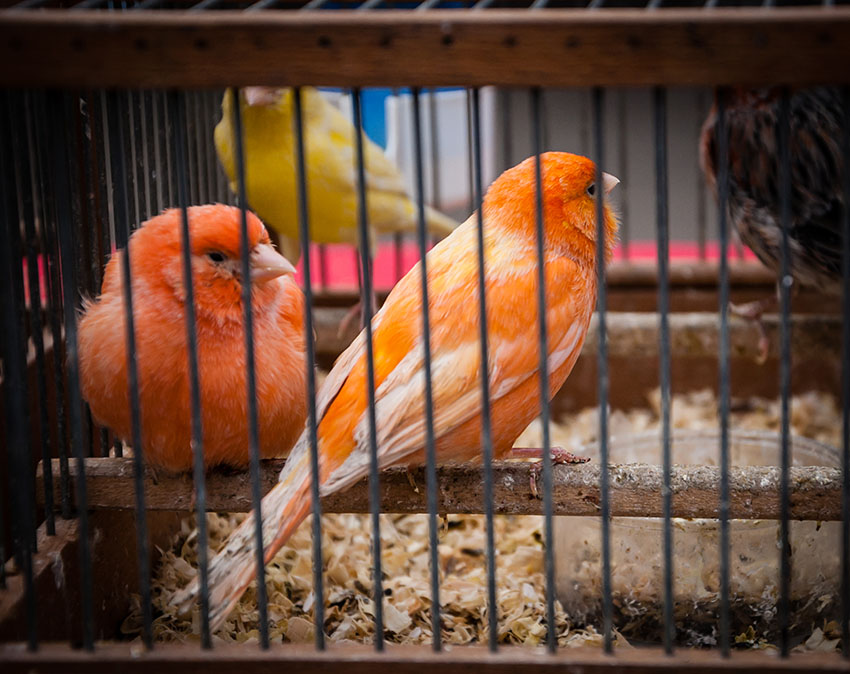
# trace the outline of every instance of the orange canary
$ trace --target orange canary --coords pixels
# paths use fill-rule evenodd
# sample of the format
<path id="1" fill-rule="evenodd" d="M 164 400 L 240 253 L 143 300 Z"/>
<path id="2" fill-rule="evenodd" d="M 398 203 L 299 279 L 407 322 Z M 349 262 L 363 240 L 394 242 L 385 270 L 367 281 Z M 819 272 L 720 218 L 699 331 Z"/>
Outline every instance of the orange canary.
<path id="1" fill-rule="evenodd" d="M 169 471 L 188 471 L 192 468 L 190 386 L 181 245 L 181 210 L 172 208 L 144 223 L 129 239 L 140 401 L 142 446 L 148 464 Z M 188 208 L 196 320 L 205 465 L 247 466 L 249 458 L 245 340 L 243 322 L 239 208 L 216 204 Z M 301 433 L 306 415 L 306 369 L 303 327 L 304 298 L 292 277 L 295 268 L 272 248 L 265 227 L 253 213 L 248 214 L 260 453 L 264 457 L 285 455 Z M 79 353 L 81 389 L 95 419 L 122 439 L 131 440 L 130 397 L 128 387 L 122 262 L 125 251 L 118 251 L 107 264 L 100 297 L 86 302 L 79 326 Z"/>
<path id="2" fill-rule="evenodd" d="M 483 206 L 493 454 L 497 459 L 509 453 L 516 438 L 539 412 L 535 159 L 531 158 L 502 174 L 489 188 Z M 427 254 L 436 451 L 439 462 L 462 462 L 481 456 L 481 407 L 478 293 L 477 220 L 475 214 Z M 560 389 L 579 355 L 596 301 L 596 200 L 609 192 L 619 181 L 604 173 L 601 185 L 595 185 L 596 167 L 590 160 L 569 153 L 542 154 L 546 290 L 550 397 Z M 416 265 L 397 285 L 372 321 L 374 351 L 378 453 L 381 467 L 424 462 L 425 432 L 425 383 L 421 317 L 420 265 Z M 367 410 L 367 371 L 364 330 L 338 360 L 319 391 L 317 402 L 321 494 L 325 495 L 346 488 L 369 473 L 369 424 Z M 310 448 L 307 431 L 299 439 L 275 486 L 262 503 L 264 558 L 268 562 L 310 511 Z M 209 567 L 211 628 L 218 629 L 255 575 L 253 514 L 234 532 Z M 614 245 L 618 223 L 609 205 L 605 205 L 606 259 Z M 199 586 L 195 581 L 173 599 L 183 613 L 190 611 Z"/>

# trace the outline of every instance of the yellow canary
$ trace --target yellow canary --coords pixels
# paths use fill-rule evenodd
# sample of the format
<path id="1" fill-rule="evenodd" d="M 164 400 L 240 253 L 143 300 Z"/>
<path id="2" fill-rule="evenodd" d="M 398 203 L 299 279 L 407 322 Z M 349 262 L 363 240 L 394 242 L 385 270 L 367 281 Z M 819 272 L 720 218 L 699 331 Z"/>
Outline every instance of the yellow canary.
<path id="1" fill-rule="evenodd" d="M 240 92 L 245 164 L 245 188 L 248 202 L 268 226 L 281 236 L 279 244 L 285 256 L 295 263 L 300 254 L 297 197 L 293 91 L 287 88 L 247 87 Z M 358 243 L 358 206 L 355 138 L 353 124 L 315 88 L 303 87 L 302 92 L 303 119 L 309 214 L 312 240 L 319 243 Z M 416 208 L 405 188 L 401 174 L 393 162 L 363 134 L 368 222 L 372 238 L 381 234 L 416 231 Z M 235 165 L 235 136 L 233 126 L 233 89 L 228 89 L 222 101 L 222 119 L 215 128 L 214 139 L 219 158 L 235 192 L 237 187 Z M 458 223 L 430 207 L 426 207 L 426 224 L 431 234 L 440 238 L 445 237 L 457 227 Z"/>

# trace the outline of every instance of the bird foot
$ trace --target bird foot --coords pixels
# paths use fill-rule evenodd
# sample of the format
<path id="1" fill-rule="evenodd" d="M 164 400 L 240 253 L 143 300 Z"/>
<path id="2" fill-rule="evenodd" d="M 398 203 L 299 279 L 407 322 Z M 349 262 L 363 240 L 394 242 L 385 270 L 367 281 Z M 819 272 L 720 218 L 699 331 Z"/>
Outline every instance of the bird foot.
<path id="1" fill-rule="evenodd" d="M 362 317 L 362 311 L 361 304 L 359 301 L 350 308 L 340 322 L 338 327 L 337 338 L 341 339 L 347 335 L 355 318 L 360 318 L 361 326 L 363 322 Z"/>
<path id="2" fill-rule="evenodd" d="M 758 350 L 756 358 L 756 362 L 760 365 L 764 364 L 768 358 L 770 344 L 762 319 L 763 315 L 767 309 L 773 306 L 776 302 L 776 297 L 771 297 L 763 300 L 752 301 L 744 304 L 737 305 L 730 302 L 729 309 L 732 314 L 752 322 L 755 326 L 758 332 Z"/>
<path id="3" fill-rule="evenodd" d="M 359 316 L 360 320 L 360 331 L 366 327 L 366 318 L 362 301 L 358 301 L 355 305 L 352 306 L 340 322 L 336 338 L 341 339 L 347 334 L 354 319 Z M 371 297 L 372 316 L 379 310 L 377 297 L 373 289 Z"/>
<path id="4" fill-rule="evenodd" d="M 414 477 L 409 467 L 406 470 L 406 474 L 408 481 L 412 488 L 414 492 L 418 494 L 420 493 Z"/>
<path id="5" fill-rule="evenodd" d="M 530 467 L 530 487 L 532 495 L 536 498 L 541 499 L 537 483 L 543 467 L 543 461 L 542 457 L 543 451 L 541 448 L 513 448 L 510 453 L 517 458 L 537 458 L 541 459 L 533 463 Z M 551 448 L 550 455 L 554 464 L 582 464 L 590 461 L 590 457 L 584 457 L 575 455 L 561 447 L 556 446 Z"/>

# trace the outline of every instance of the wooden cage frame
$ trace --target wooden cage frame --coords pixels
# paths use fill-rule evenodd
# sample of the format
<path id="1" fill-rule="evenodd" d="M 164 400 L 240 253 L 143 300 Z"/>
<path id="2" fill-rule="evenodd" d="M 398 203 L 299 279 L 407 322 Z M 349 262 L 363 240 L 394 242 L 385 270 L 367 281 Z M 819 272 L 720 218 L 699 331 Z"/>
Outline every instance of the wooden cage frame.
<path id="1" fill-rule="evenodd" d="M 404 86 L 643 86 L 850 83 L 850 6 L 777 9 L 547 10 L 458 10 L 347 12 L 288 11 L 191 13 L 179 11 L 122 12 L 0 9 L 0 86 L 9 88 L 210 87 L 253 85 Z M 382 654 L 367 647 L 331 646 L 324 652 L 289 643 L 268 649 L 229 646 L 203 652 L 197 645 L 159 645 L 151 652 L 124 643 L 99 643 L 93 654 L 56 643 L 43 643 L 34 654 L 15 641 L 23 638 L 23 588 L 13 584 L 0 598 L 0 661 L 4 672 L 144 670 L 216 672 L 240 667 L 247 672 L 275 671 L 287 664 L 301 671 L 323 671 L 334 665 L 358 671 L 465 671 L 472 666 L 490 672 L 550 668 L 579 672 L 642 672 L 688 668 L 697 671 L 850 671 L 850 662 L 835 654 L 794 655 L 785 660 L 762 653 L 737 652 L 725 660 L 718 652 L 679 651 L 671 658 L 658 648 L 618 651 L 609 656 L 589 649 L 569 649 L 550 655 L 532 649 L 504 648 L 492 655 L 481 647 L 448 648 L 436 655 L 426 647 L 390 647 Z M 93 496 L 91 526 L 118 533 L 93 562 L 113 571 L 99 577 L 98 599 L 129 590 L 136 577 L 132 533 L 128 475 L 119 461 L 93 462 L 87 468 Z M 657 283 L 655 268 L 625 263 L 611 268 L 609 293 L 611 358 L 636 351 L 649 358 L 657 351 L 657 318 L 653 311 Z M 682 356 L 710 359 L 715 352 L 717 327 L 711 314 L 690 314 L 678 324 L 676 311 L 716 312 L 715 267 L 706 263 L 671 269 L 672 359 Z M 808 298 L 805 337 L 794 344 L 794 355 L 811 365 L 826 352 L 837 360 L 842 326 L 833 306 L 814 295 Z M 74 588 L 52 586 L 50 564 L 62 558 L 73 574 L 78 539 L 74 521 L 57 520 L 57 536 L 35 558 L 36 584 L 56 600 L 52 612 L 73 604 Z M 165 503 L 150 497 L 148 519 L 152 543 L 163 540 L 179 510 L 186 510 L 191 485 L 159 484 Z M 349 297 L 320 297 L 317 307 L 318 357 L 330 359 L 351 339 L 334 334 Z M 793 515 L 802 519 L 821 511 L 840 519 L 840 471 L 833 471 L 815 497 L 796 488 Z M 752 298 L 771 291 L 773 276 L 753 266 L 732 266 L 732 299 Z M 755 340 L 747 324 L 733 319 L 730 336 L 746 378 Z M 684 498 L 674 500 L 675 515 L 711 516 L 715 491 L 707 490 L 695 507 Z M 54 615 L 43 630 L 48 639 L 73 634 L 76 615 Z M 561 489 L 599 479 L 590 466 L 557 478 Z M 571 380 L 593 382 L 591 338 Z M 338 499 L 336 510 L 362 510 L 366 492 L 358 487 Z M 645 511 L 630 509 L 614 492 L 615 514 L 658 514 L 658 505 L 643 498 Z M 773 494 L 746 512 L 777 518 Z M 824 376 L 824 367 L 801 368 L 800 386 Z M 217 505 L 239 509 L 249 486 L 244 480 L 233 499 Z M 566 514 L 590 512 L 586 502 L 576 498 L 561 509 Z M 676 340 L 695 324 L 708 341 Z M 464 479 L 461 469 L 441 470 L 441 482 Z M 389 493 L 407 479 L 390 475 L 382 487 Z M 656 378 L 657 368 L 645 361 L 643 380 Z M 95 616 L 101 626 L 114 617 L 108 607 Z M 425 505 L 405 491 L 410 512 Z M 596 402 L 573 393 L 570 405 Z M 224 491 L 211 488 L 211 508 Z M 276 464 L 265 465 L 265 488 Z M 511 511 L 509 496 L 501 511 Z"/>

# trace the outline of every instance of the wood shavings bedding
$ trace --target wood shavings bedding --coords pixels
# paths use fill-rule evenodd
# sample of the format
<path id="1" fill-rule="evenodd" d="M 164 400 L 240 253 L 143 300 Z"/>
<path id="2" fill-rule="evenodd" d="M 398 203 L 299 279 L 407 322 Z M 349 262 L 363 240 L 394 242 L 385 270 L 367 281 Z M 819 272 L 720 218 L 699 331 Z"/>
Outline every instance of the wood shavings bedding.
<path id="1" fill-rule="evenodd" d="M 497 596 L 500 643 L 536 646 L 545 640 L 545 583 L 543 573 L 542 517 L 534 516 L 497 516 L 494 521 L 497 552 Z M 331 641 L 369 642 L 373 634 L 370 526 L 368 515 L 336 514 L 322 516 L 325 598 L 325 631 Z M 381 515 L 381 531 L 385 594 L 384 613 L 387 641 L 408 644 L 431 643 L 428 531 L 427 515 Z M 483 516 L 451 516 L 444 520 L 439 539 L 440 585 L 443 642 L 450 644 L 487 643 L 485 532 Z M 308 518 L 266 568 L 271 640 L 310 642 L 314 639 L 311 526 Z M 161 550 L 153 581 L 154 635 L 160 641 L 197 640 L 201 626 L 197 607 L 190 618 L 180 618 L 169 604 L 172 596 L 196 575 L 197 534 L 192 517 L 185 518 L 169 550 Z M 792 431 L 797 434 L 835 445 L 840 441 L 840 413 L 832 396 L 809 392 L 792 400 Z M 717 427 L 717 403 L 710 390 L 673 396 L 672 426 L 693 429 Z M 258 614 L 253 583 L 221 630 L 213 637 L 215 641 L 254 642 L 258 640 Z M 597 439 L 598 411 L 591 407 L 552 424 L 552 444 L 570 448 Z M 777 430 L 779 425 L 779 402 L 755 398 L 733 403 L 732 428 Z M 610 413 L 611 435 L 658 429 L 660 397 L 657 389 L 649 394 L 649 408 Z M 556 624 L 559 646 L 602 646 L 602 637 L 593 625 L 572 625 L 560 602 L 556 602 Z M 207 514 L 211 550 L 217 551 L 245 514 Z M 134 598 L 131 612 L 121 627 L 127 638 L 138 637 L 142 627 L 138 596 Z M 821 625 L 806 644 L 820 650 L 833 643 L 831 625 Z M 535 420 L 516 442 L 517 446 L 540 446 L 540 424 Z M 628 647 L 628 642 L 616 633 L 618 647 Z M 764 647 L 757 637 L 748 645 Z"/>

